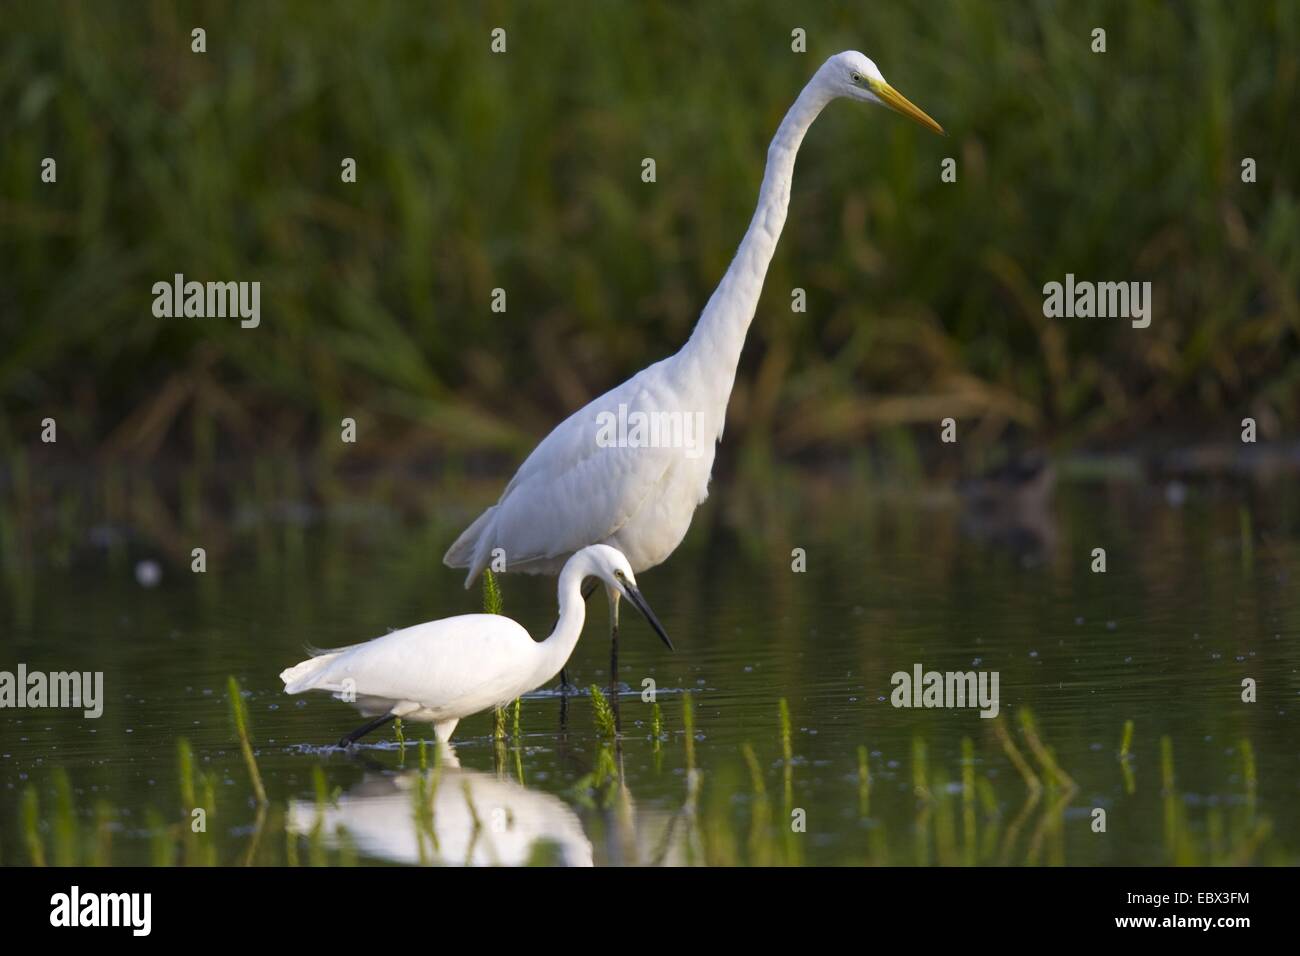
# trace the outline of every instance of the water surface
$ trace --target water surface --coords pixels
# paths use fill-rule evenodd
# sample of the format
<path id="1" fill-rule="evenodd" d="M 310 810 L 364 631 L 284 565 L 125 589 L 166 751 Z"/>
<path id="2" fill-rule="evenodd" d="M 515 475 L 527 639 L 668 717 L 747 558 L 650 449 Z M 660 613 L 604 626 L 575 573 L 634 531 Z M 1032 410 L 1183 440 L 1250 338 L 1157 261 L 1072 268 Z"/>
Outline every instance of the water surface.
<path id="1" fill-rule="evenodd" d="M 305 647 L 350 644 L 418 621 L 479 609 L 482 596 L 439 562 L 468 513 L 441 507 L 437 488 L 420 508 L 381 504 L 377 492 L 331 494 L 327 504 L 226 505 L 223 513 L 190 508 L 136 481 L 115 497 L 95 490 L 51 512 L 6 514 L 2 669 L 103 670 L 106 702 L 102 719 L 57 710 L 0 710 L 0 861 L 13 864 L 32 858 L 22 809 L 36 807 L 35 837 L 47 859 L 256 862 L 1105 864 L 1300 863 L 1300 749 L 1296 732 L 1300 610 L 1293 578 L 1300 554 L 1300 503 L 1291 481 L 1154 483 L 1067 477 L 1042 505 L 1010 498 L 981 511 L 944 488 L 888 489 L 851 477 L 811 484 L 796 476 L 729 497 L 716 489 L 679 552 L 639 582 L 679 649 L 670 655 L 637 617 L 625 615 L 621 651 L 621 737 L 615 747 L 599 732 L 590 696 L 543 690 L 522 701 L 518 734 L 494 743 L 491 714 L 461 722 L 453 758 L 421 779 L 419 745 L 429 728 L 407 724 L 405 750 L 384 730 L 352 756 L 327 746 L 360 722 L 351 709 L 326 697 L 285 697 L 277 676 Z M 1000 719 L 982 719 L 974 709 L 901 709 L 890 705 L 891 674 L 923 668 L 999 672 Z M 242 683 L 269 805 L 260 820 L 228 712 L 227 675 Z M 553 581 L 504 577 L 505 610 L 540 636 L 555 619 Z M 569 673 L 581 687 L 609 682 L 604 599 L 596 598 Z M 193 839 L 177 761 L 180 738 L 191 744 L 209 831 Z M 192 546 L 208 547 L 206 574 L 188 570 Z M 694 707 L 693 755 L 683 733 L 687 692 Z M 790 761 L 785 758 L 779 701 L 788 701 Z M 642 693 L 653 680 L 662 733 Z M 1134 724 L 1129 756 L 1118 756 L 1126 720 Z M 1256 681 L 1257 702 L 1242 702 L 1244 678 Z M 1106 572 L 1094 572 L 1093 548 L 1105 548 Z M 803 549 L 807 571 L 792 571 L 792 549 Z M 1017 757 L 1037 776 L 1039 791 L 1017 771 Z M 1095 810 L 1105 810 L 1106 832 L 1094 832 Z"/>

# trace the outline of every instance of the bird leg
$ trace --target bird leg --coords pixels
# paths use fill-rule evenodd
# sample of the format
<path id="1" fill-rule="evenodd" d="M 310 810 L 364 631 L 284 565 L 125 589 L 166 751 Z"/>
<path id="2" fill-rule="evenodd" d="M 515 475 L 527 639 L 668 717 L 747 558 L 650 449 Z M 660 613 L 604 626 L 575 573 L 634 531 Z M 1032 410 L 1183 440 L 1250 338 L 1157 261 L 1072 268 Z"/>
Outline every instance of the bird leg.
<path id="1" fill-rule="evenodd" d="M 362 737 L 374 730 L 395 719 L 396 714 L 390 713 L 368 722 L 340 739 L 338 746 L 344 748 L 349 747 Z"/>
<path id="2" fill-rule="evenodd" d="M 610 681 L 609 695 L 613 711 L 616 733 L 621 733 L 621 724 L 619 698 L 618 663 L 619 602 L 619 595 L 615 592 L 611 598 L 610 609 L 610 634 L 611 638 Z"/>

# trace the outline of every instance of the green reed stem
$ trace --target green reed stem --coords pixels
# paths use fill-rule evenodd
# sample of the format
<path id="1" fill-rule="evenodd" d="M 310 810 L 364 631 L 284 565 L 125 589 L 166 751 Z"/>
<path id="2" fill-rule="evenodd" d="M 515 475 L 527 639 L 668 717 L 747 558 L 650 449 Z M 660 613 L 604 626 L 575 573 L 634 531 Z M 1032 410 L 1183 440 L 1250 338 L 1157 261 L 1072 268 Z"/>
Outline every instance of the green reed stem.
<path id="1" fill-rule="evenodd" d="M 72 866 L 76 863 L 77 829 L 73 794 L 69 777 L 65 769 L 59 768 L 54 771 L 52 776 L 55 796 L 52 825 L 53 835 L 53 858 L 55 866 L 66 867 Z"/>
<path id="2" fill-rule="evenodd" d="M 962 738 L 962 801 L 964 864 L 971 867 L 975 864 L 977 855 L 975 792 L 975 752 L 973 740 L 967 736 Z"/>
<path id="3" fill-rule="evenodd" d="M 503 605 L 501 593 L 494 574 L 490 568 L 485 568 L 483 572 L 483 609 L 485 613 L 498 615 L 503 613 Z M 494 712 L 493 735 L 494 741 L 503 741 L 506 736 L 506 717 L 503 707 L 495 707 Z"/>
<path id="4" fill-rule="evenodd" d="M 251 780 L 256 802 L 264 807 L 268 801 L 250 740 L 248 714 L 239 684 L 233 675 L 228 677 L 228 690 L 232 718 L 243 756 Z"/>
<path id="5" fill-rule="evenodd" d="M 858 765 L 859 811 L 860 817 L 865 818 L 869 816 L 871 783 L 868 748 L 864 745 L 859 745 L 857 749 Z"/>
<path id="6" fill-rule="evenodd" d="M 173 851 L 173 839 L 171 829 L 161 814 L 154 807 L 149 807 L 145 813 L 146 826 L 150 833 L 150 849 L 151 865 L 155 867 L 170 867 L 174 864 Z"/>
<path id="7" fill-rule="evenodd" d="M 929 783 L 927 748 L 926 741 L 919 735 L 915 735 L 912 740 L 913 789 L 916 797 L 929 802 L 932 798 Z"/>
<path id="8" fill-rule="evenodd" d="M 39 806 L 39 797 L 35 787 L 30 784 L 24 789 L 21 812 L 24 840 L 32 866 L 42 867 L 46 865 L 46 860 L 43 843 L 39 830 L 40 811 Z"/>
<path id="9" fill-rule="evenodd" d="M 695 745 L 693 699 L 690 692 L 683 692 L 683 708 L 682 715 L 684 731 L 684 739 L 688 771 L 695 769 Z"/>

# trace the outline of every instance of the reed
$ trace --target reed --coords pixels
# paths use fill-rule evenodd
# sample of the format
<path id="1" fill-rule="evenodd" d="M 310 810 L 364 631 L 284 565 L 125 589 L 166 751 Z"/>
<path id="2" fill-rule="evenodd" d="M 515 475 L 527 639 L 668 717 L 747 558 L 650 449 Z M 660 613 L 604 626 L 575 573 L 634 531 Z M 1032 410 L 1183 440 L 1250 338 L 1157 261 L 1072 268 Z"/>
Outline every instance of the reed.
<path id="1" fill-rule="evenodd" d="M 268 802 L 261 776 L 250 740 L 248 715 L 240 687 L 235 677 L 231 674 L 228 678 L 228 691 L 231 717 L 240 746 L 246 768 L 248 772 L 256 801 L 259 806 L 265 806 Z"/>
<path id="2" fill-rule="evenodd" d="M 313 824 L 308 836 L 308 864 L 313 867 L 327 866 L 328 858 L 324 837 L 328 797 L 328 784 L 322 767 L 318 764 L 313 767 L 312 777 L 315 812 Z"/>
<path id="3" fill-rule="evenodd" d="M 101 800 L 96 802 L 93 813 L 93 841 L 88 862 L 91 867 L 106 867 L 111 864 L 112 834 L 115 818 L 115 814 L 112 808 L 106 801 Z"/>
<path id="4" fill-rule="evenodd" d="M 783 788 L 785 805 L 788 811 L 793 803 L 793 754 L 791 720 L 788 702 L 785 697 L 781 697 L 778 702 L 780 737 L 783 761 Z"/>
<path id="5" fill-rule="evenodd" d="M 858 775 L 859 817 L 866 819 L 870 814 L 871 777 L 868 756 L 869 758 L 868 748 L 864 745 L 859 745 L 857 749 L 858 767 Z"/>
<path id="6" fill-rule="evenodd" d="M 175 863 L 173 830 L 161 813 L 155 807 L 147 807 L 144 815 L 145 825 L 149 833 L 149 848 L 151 865 L 155 867 L 171 867 Z"/>
<path id="7" fill-rule="evenodd" d="M 770 865 L 773 854 L 769 836 L 771 824 L 771 809 L 766 790 L 762 768 L 752 746 L 747 742 L 741 745 L 741 752 L 749 771 L 752 791 L 751 804 L 751 824 L 748 839 L 749 861 L 751 865 L 760 866 Z"/>
<path id="8" fill-rule="evenodd" d="M 285 832 L 285 863 L 287 867 L 295 868 L 300 866 L 298 841 L 299 835 L 286 825 Z M 286 804 L 285 813 L 287 819 L 289 814 L 290 804 Z"/>
<path id="9" fill-rule="evenodd" d="M 593 684 L 589 689 L 592 701 L 593 717 L 597 731 L 605 738 L 611 740 L 615 739 L 617 735 L 616 723 L 613 711 L 605 695 L 597 685 Z"/>
<path id="10" fill-rule="evenodd" d="M 1021 707 L 1017 714 L 1021 727 L 1022 734 L 1034 756 L 1039 762 L 1049 783 L 1070 791 L 1078 789 L 1075 782 L 1058 764 L 1050 749 L 1043 744 L 1039 736 L 1033 715 L 1029 708 Z"/>
<path id="11" fill-rule="evenodd" d="M 1244 575 L 1249 575 L 1253 572 L 1254 540 L 1252 515 L 1247 506 L 1243 505 L 1238 508 L 1240 532 L 1240 550 L 1242 571 Z"/>
<path id="12" fill-rule="evenodd" d="M 682 714 L 685 751 L 688 771 L 695 771 L 695 735 L 693 701 L 692 694 L 688 691 L 683 693 Z"/>
<path id="13" fill-rule="evenodd" d="M 930 802 L 932 798 L 929 781 L 927 746 L 925 739 L 921 735 L 917 734 L 912 737 L 912 787 L 914 795 L 923 802 Z"/>
<path id="14" fill-rule="evenodd" d="M 42 867 L 46 865 L 46 860 L 43 841 L 40 834 L 39 825 L 40 818 L 39 797 L 35 787 L 29 784 L 23 790 L 21 814 L 23 837 L 29 860 L 33 866 Z"/>
<path id="15" fill-rule="evenodd" d="M 963 736 L 961 744 L 962 751 L 961 774 L 963 848 L 963 863 L 967 866 L 975 865 L 977 856 L 976 816 L 975 803 L 976 799 L 975 748 L 973 740 Z"/>
<path id="16" fill-rule="evenodd" d="M 490 568 L 484 568 L 482 576 L 483 613 L 499 615 L 503 613 L 503 602 L 501 592 L 494 573 Z M 494 753 L 499 764 L 502 756 L 500 746 L 506 739 L 507 718 L 503 707 L 498 706 L 493 709 L 493 738 L 497 745 Z"/>
<path id="17" fill-rule="evenodd" d="M 72 788 L 68 773 L 62 768 L 57 768 L 51 773 L 54 792 L 54 804 L 51 824 L 52 834 L 53 860 L 55 866 L 70 867 L 77 863 L 78 832 Z"/>

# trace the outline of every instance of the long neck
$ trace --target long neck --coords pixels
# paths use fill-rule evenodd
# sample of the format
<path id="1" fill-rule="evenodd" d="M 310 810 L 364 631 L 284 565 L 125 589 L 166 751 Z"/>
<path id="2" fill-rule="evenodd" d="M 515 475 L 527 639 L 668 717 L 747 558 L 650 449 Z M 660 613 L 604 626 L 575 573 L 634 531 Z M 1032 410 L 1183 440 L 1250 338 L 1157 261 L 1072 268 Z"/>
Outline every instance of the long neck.
<path id="1" fill-rule="evenodd" d="M 551 635 L 540 645 L 540 656 L 536 678 L 537 684 L 546 683 L 558 674 L 571 655 L 581 634 L 585 621 L 586 603 L 581 596 L 581 585 L 588 572 L 584 563 L 571 560 L 563 568 L 558 580 L 559 616 Z"/>
<path id="2" fill-rule="evenodd" d="M 807 85 L 786 114 L 769 147 L 766 168 L 753 218 L 732 262 L 701 315 L 690 338 L 677 355 L 689 380 L 708 382 L 709 396 L 721 405 L 716 411 L 724 411 L 734 380 L 741 351 L 759 299 L 764 279 L 786 219 L 796 154 L 807 131 L 830 98 L 815 79 Z"/>

